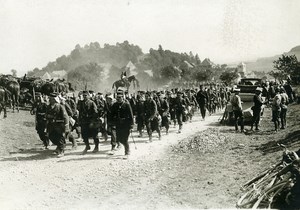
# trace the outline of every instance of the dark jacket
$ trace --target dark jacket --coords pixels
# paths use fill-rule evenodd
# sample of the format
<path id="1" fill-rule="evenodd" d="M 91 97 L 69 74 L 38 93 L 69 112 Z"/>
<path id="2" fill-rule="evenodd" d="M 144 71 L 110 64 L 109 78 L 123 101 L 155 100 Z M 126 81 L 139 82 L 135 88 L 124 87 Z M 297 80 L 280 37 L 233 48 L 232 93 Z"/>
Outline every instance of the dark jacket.
<path id="1" fill-rule="evenodd" d="M 130 105 L 128 101 L 124 101 L 120 103 L 118 102 L 116 102 L 114 103 L 111 108 L 111 113 L 113 122 L 116 126 L 118 129 L 118 127 L 127 128 L 129 129 L 133 124 L 134 123 L 132 110 Z"/>
<path id="2" fill-rule="evenodd" d="M 48 104 L 46 114 L 47 124 L 47 128 L 49 133 L 51 133 L 53 131 L 60 133 L 64 133 L 64 132 L 68 131 L 69 127 L 69 118 L 65 109 L 61 104 L 55 103 L 53 106 L 49 105 Z"/>
<path id="3" fill-rule="evenodd" d="M 82 124 L 88 124 L 92 122 L 95 122 L 98 117 L 98 112 L 96 104 L 91 100 L 89 99 L 85 100 L 87 101 L 83 101 L 80 103 L 79 110 L 79 122 Z"/>

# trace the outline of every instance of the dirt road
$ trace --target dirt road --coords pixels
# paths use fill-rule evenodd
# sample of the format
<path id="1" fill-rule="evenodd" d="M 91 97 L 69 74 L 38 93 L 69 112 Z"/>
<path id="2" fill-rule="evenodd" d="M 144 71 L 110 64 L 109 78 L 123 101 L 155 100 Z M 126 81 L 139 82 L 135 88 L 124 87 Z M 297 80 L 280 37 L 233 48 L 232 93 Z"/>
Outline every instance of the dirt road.
<path id="1" fill-rule="evenodd" d="M 261 171 L 278 160 L 274 156 L 280 158 L 281 152 L 264 155 L 254 147 L 275 138 L 275 134 L 270 131 L 270 110 L 266 110 L 266 114 L 262 120 L 266 130 L 249 136 L 242 133 L 235 133 L 233 127 L 217 127 L 219 115 L 211 116 L 205 121 L 201 121 L 198 114 L 192 123 L 185 124 L 182 134 L 176 134 L 177 128 L 172 127 L 169 136 L 164 135 L 160 142 L 154 133 L 153 143 L 145 143 L 148 138 L 138 138 L 136 132 L 133 133 L 137 148 L 136 151 L 131 138 L 130 141 L 132 154 L 129 160 L 123 160 L 123 149 L 119 151 L 113 157 L 107 154 L 110 149 L 110 143 L 101 141 L 100 153 L 95 154 L 89 153 L 83 156 L 80 154 L 84 147 L 82 143 L 76 151 L 70 150 L 70 144 L 68 144 L 65 157 L 57 158 L 52 155 L 52 151 L 43 151 L 34 130 L 33 117 L 23 111 L 18 114 L 10 114 L 8 119 L 0 119 L 0 128 L 4 135 L 0 137 L 0 143 L 9 148 L 14 148 L 9 155 L 4 155 L 0 160 L 0 182 L 1 186 L 0 209 L 166 209 L 233 208 L 240 193 L 240 186 Z M 203 143 L 199 151 L 187 152 L 177 143 L 196 137 L 200 137 Z M 224 142 L 217 143 L 210 141 L 216 132 L 221 132 L 225 137 Z M 16 129 L 11 129 L 11 125 L 15 125 Z M 9 142 L 5 139 L 10 138 Z"/>
<path id="2" fill-rule="evenodd" d="M 164 167 L 169 164 L 171 169 L 172 163 L 165 162 L 166 152 L 171 145 L 186 137 L 206 128 L 218 120 L 219 116 L 208 117 L 207 121 L 200 121 L 198 116 L 193 123 L 188 123 L 184 125 L 184 131 L 180 134 L 175 133 L 177 128 L 171 128 L 171 132 L 168 136 L 164 135 L 161 141 L 155 138 L 154 133 L 154 143 L 145 143 L 148 138 L 138 138 L 136 132 L 134 135 L 137 149 L 130 138 L 132 154 L 129 160 L 123 160 L 123 148 L 113 156 L 106 154 L 110 149 L 109 142 L 101 142 L 101 152 L 94 154 L 90 153 L 83 156 L 80 154 L 84 147 L 82 144 L 76 151 L 70 150 L 70 145 L 68 145 L 65 157 L 59 159 L 52 155 L 53 145 L 50 151 L 45 151 L 41 150 L 41 144 L 37 141 L 35 146 L 30 149 L 26 140 L 26 133 L 30 133 L 28 137 L 31 139 L 34 134 L 33 123 L 27 113 L 23 112 L 17 114 L 11 114 L 5 123 L 12 122 L 21 115 L 23 120 L 15 124 L 17 128 L 14 135 L 16 139 L 20 134 L 25 138 L 16 140 L 24 141 L 24 147 L 2 158 L 0 164 L 1 189 L 0 200 L 0 204 L 1 208 L 10 209 L 34 209 L 47 208 L 51 209 L 64 208 L 70 209 L 95 208 L 117 208 L 124 209 L 124 204 L 129 208 L 133 207 L 150 209 L 155 208 L 166 208 L 182 206 L 176 203 L 166 195 L 162 195 L 164 185 L 159 178 L 158 175 L 163 173 Z M 4 128 L 4 124 L 2 124 L 1 130 Z M 6 130 L 6 133 L 12 131 Z"/>

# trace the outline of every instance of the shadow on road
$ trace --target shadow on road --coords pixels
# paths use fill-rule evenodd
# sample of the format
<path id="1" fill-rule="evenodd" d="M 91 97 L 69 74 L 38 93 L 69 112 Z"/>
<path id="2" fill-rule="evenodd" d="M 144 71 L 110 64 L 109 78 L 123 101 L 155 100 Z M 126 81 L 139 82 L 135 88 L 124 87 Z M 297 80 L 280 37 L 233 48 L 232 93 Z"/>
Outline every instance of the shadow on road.
<path id="1" fill-rule="evenodd" d="M 54 150 L 44 150 L 33 148 L 34 149 L 30 149 L 17 152 L 11 152 L 10 154 L 14 156 L 0 158 L 0 161 L 25 161 L 42 160 L 54 158 L 57 158 L 57 156 L 54 152 Z M 88 157 L 81 155 L 82 151 L 76 151 L 68 149 L 65 151 L 65 155 L 62 159 L 66 157 L 73 156 L 77 156 L 78 158 L 69 159 L 64 161 L 81 160 L 85 160 L 89 158 L 94 159 L 110 159 L 110 157 L 102 157 L 104 156 L 99 157 L 99 155 L 103 155 L 104 154 L 106 155 L 109 150 L 100 150 L 100 151 L 96 153 L 92 153 L 92 150 L 87 153 Z M 90 157 L 90 155 L 94 156 L 96 157 Z M 61 162 L 65 162 L 63 161 L 58 161 Z"/>

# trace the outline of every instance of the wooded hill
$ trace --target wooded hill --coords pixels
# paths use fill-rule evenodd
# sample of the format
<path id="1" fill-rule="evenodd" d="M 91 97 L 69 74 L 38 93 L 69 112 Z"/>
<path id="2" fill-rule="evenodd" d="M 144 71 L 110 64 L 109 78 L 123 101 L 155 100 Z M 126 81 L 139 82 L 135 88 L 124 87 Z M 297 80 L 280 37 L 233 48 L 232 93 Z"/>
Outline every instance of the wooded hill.
<path id="1" fill-rule="evenodd" d="M 83 89 L 87 84 L 90 89 L 99 90 L 110 89 L 112 84 L 115 80 L 120 79 L 121 72 L 126 70 L 128 75 L 133 74 L 133 68 L 137 78 L 140 82 L 143 89 L 148 88 L 152 88 L 164 85 L 174 81 L 182 84 L 188 82 L 207 81 L 213 79 L 218 79 L 221 73 L 220 69 L 225 69 L 226 65 L 219 66 L 214 64 L 207 58 L 201 61 L 198 55 L 191 52 L 187 53 L 179 53 L 168 50 L 164 50 L 160 44 L 157 50 L 151 48 L 148 53 L 144 54 L 139 46 L 131 44 L 127 41 L 114 45 L 105 44 L 102 48 L 98 42 L 93 42 L 83 47 L 76 45 L 69 55 L 63 55 L 59 57 L 54 61 L 48 63 L 44 68 L 40 69 L 36 68 L 29 72 L 27 76 L 40 75 L 44 72 L 50 73 L 59 70 L 65 70 L 68 74 L 68 81 L 74 84 L 78 89 Z M 219 74 L 212 74 L 214 70 L 218 70 Z M 132 66 L 126 65 L 131 62 Z"/>

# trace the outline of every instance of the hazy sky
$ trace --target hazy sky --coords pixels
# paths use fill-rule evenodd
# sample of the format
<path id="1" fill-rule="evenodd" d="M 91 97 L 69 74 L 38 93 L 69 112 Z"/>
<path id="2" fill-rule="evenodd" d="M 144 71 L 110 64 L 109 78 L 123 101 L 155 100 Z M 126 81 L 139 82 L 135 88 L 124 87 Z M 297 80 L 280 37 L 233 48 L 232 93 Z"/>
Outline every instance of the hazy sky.
<path id="1" fill-rule="evenodd" d="M 218 64 L 250 60 L 265 56 L 271 56 L 289 51 L 293 47 L 300 44 L 300 0 L 153 0 L 0 0 L 0 73 L 10 73 L 10 69 L 16 69 L 19 76 L 27 71 L 36 67 L 41 68 L 63 54 L 68 55 L 77 43 L 83 46 L 92 42 L 98 41 L 103 48 L 104 43 L 114 44 L 126 40 L 141 47 L 145 54 L 151 48 L 157 49 L 160 44 L 166 49 L 178 52 L 189 52 L 198 53 L 201 60 L 208 57 L 214 62 Z"/>

